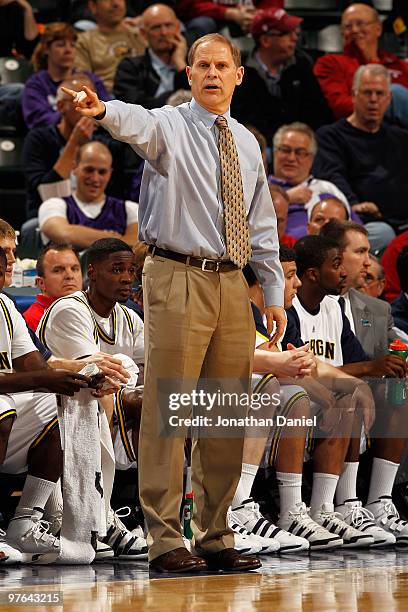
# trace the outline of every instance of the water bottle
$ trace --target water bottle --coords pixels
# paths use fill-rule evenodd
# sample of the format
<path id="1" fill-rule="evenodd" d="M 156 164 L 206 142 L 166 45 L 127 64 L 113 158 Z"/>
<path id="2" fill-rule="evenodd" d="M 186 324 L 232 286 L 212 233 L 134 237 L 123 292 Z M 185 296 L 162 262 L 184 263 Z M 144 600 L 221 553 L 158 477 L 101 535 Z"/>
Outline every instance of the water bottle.
<path id="1" fill-rule="evenodd" d="M 401 406 L 405 405 L 407 397 L 406 390 L 406 378 L 389 378 L 386 382 L 386 399 L 388 403 L 394 406 Z M 406 361 L 408 358 L 408 348 L 406 344 L 399 339 L 398 339 L 389 344 L 389 353 L 395 355 L 401 356 Z"/>

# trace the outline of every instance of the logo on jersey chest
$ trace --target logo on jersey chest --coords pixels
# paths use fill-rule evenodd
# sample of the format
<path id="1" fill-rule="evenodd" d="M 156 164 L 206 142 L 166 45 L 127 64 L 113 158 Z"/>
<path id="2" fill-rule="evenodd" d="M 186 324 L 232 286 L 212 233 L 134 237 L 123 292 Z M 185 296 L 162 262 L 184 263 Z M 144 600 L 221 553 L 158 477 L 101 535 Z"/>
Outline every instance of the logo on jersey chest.
<path id="1" fill-rule="evenodd" d="M 322 357 L 329 360 L 334 360 L 335 356 L 335 343 L 322 340 L 323 339 L 310 339 L 309 342 L 310 350 L 315 356 Z"/>
<path id="2" fill-rule="evenodd" d="M 7 351 L 0 351 L 0 370 L 11 370 L 11 364 L 8 353 Z"/>

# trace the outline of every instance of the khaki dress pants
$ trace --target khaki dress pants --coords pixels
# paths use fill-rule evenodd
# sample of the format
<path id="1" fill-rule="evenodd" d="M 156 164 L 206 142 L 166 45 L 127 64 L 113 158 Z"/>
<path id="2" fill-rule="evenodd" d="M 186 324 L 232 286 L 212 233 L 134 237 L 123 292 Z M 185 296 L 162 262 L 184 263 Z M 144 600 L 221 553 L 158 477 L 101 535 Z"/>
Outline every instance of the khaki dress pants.
<path id="1" fill-rule="evenodd" d="M 147 256 L 143 272 L 144 308 L 145 312 L 145 382 L 139 444 L 139 493 L 148 528 L 149 561 L 184 544 L 181 531 L 180 512 L 183 490 L 184 436 L 160 436 L 161 426 L 157 389 L 161 379 L 174 380 L 173 390 L 179 390 L 183 380 L 196 381 L 200 378 L 224 378 L 248 380 L 248 389 L 251 375 L 255 336 L 254 322 L 248 295 L 248 288 L 241 270 L 226 272 L 209 272 L 159 256 Z M 227 525 L 226 514 L 236 490 L 242 466 L 243 437 L 217 438 L 208 436 L 193 440 L 192 463 L 192 478 L 195 495 L 195 507 L 192 526 L 197 549 L 210 553 L 234 546 L 233 534 Z"/>

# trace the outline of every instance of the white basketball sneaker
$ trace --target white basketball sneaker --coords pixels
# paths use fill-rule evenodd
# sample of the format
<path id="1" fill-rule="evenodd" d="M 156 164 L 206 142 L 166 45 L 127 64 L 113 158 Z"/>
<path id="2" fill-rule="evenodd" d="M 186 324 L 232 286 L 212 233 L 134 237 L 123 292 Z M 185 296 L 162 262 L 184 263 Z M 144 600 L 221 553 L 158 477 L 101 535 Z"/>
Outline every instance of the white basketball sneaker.
<path id="1" fill-rule="evenodd" d="M 343 541 L 343 547 L 347 548 L 362 547 L 369 546 L 374 543 L 374 539 L 372 535 L 368 535 L 346 523 L 341 514 L 334 511 L 334 505 L 331 503 L 324 503 L 318 511 L 312 516 L 313 520 L 319 524 L 331 533 L 340 537 Z"/>
<path id="2" fill-rule="evenodd" d="M 362 502 L 357 499 L 351 499 L 346 501 L 341 505 L 336 507 L 336 512 L 339 512 L 342 516 L 344 521 L 348 524 L 362 532 L 373 537 L 375 542 L 370 547 L 380 547 L 395 544 L 396 538 L 392 533 L 387 531 L 375 522 L 374 514 L 362 506 Z"/>
<path id="3" fill-rule="evenodd" d="M 337 548 L 343 546 L 343 540 L 337 535 L 330 532 L 312 519 L 309 514 L 309 510 L 306 506 L 304 502 L 298 502 L 283 515 L 281 515 L 278 521 L 278 526 L 294 535 L 300 536 L 308 541 L 310 546 L 310 550 L 327 550 Z"/>
<path id="4" fill-rule="evenodd" d="M 260 511 L 259 506 L 252 498 L 243 501 L 241 505 L 232 510 L 232 516 L 234 521 L 245 529 L 251 534 L 260 537 L 264 540 L 264 546 L 268 546 L 269 550 L 264 552 L 276 552 L 276 543 L 279 543 L 279 552 L 284 553 L 297 552 L 309 549 L 309 543 L 305 538 L 294 535 L 278 527 L 262 515 Z"/>
<path id="5" fill-rule="evenodd" d="M 234 548 L 242 554 L 252 555 L 266 552 L 260 538 L 251 534 L 244 528 L 234 520 L 231 508 L 228 509 L 227 516 L 227 521 L 228 525 L 234 534 Z"/>
<path id="6" fill-rule="evenodd" d="M 6 540 L 9 545 L 21 552 L 22 556 L 21 563 L 32 563 L 45 564 L 54 562 L 58 558 L 60 551 L 60 543 L 59 539 L 49 532 L 49 522 L 42 520 L 42 513 L 27 508 L 27 514 L 22 514 L 13 518 L 10 523 L 6 533 Z"/>
<path id="7" fill-rule="evenodd" d="M 391 496 L 381 496 L 378 501 L 367 504 L 367 508 L 372 512 L 375 522 L 384 530 L 395 537 L 397 547 L 398 546 L 408 546 L 408 522 L 400 518 L 400 516 L 393 502 Z"/>
<path id="8" fill-rule="evenodd" d="M 120 519 L 130 514 L 130 508 L 125 507 L 114 511 L 111 508 L 108 513 L 107 528 L 107 534 L 100 541 L 109 546 L 113 549 L 115 558 L 122 560 L 138 560 L 147 559 L 148 553 L 148 548 L 145 538 L 136 533 L 129 530 Z"/>
<path id="9" fill-rule="evenodd" d="M 10 546 L 5 540 L 6 533 L 0 529 L 0 552 L 4 553 L 5 557 L 0 559 L 0 564 L 14 564 L 22 562 L 22 553 L 18 550 Z"/>

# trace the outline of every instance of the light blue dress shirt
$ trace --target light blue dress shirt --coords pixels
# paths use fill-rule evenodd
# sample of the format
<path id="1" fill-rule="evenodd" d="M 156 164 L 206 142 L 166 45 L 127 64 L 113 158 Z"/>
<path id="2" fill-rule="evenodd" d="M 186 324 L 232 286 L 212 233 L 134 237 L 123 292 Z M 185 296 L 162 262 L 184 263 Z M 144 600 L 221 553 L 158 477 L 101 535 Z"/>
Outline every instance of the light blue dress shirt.
<path id="1" fill-rule="evenodd" d="M 176 69 L 166 64 L 150 49 L 148 49 L 152 67 L 160 79 L 160 85 L 155 93 L 155 97 L 156 97 L 166 92 L 172 92 L 174 89 L 174 80 Z"/>
<path id="2" fill-rule="evenodd" d="M 139 156 L 146 160 L 141 187 L 139 209 L 139 239 L 149 244 L 198 257 L 227 259 L 224 234 L 223 205 L 220 190 L 220 165 L 217 145 L 218 131 L 214 124 L 217 117 L 193 101 L 174 107 L 167 106 L 157 109 L 148 110 L 140 106 L 116 101 L 106 102 L 106 115 L 100 122 L 116 139 L 129 143 Z M 247 212 L 253 253 L 250 263 L 263 289 L 266 305 L 283 305 L 284 282 L 282 269 L 280 265 L 276 218 L 258 143 L 253 135 L 227 113 L 223 114 L 233 134 L 240 161 L 245 204 Z"/>

